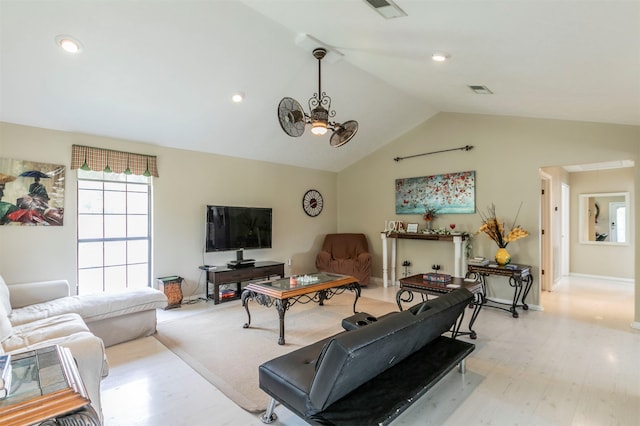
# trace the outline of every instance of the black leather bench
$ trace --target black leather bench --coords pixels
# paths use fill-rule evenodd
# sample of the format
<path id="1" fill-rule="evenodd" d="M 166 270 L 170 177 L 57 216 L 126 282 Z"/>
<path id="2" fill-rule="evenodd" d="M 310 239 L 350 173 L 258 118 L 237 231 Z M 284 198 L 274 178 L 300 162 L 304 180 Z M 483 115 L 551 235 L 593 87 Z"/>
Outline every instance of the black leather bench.
<path id="1" fill-rule="evenodd" d="M 417 305 L 404 312 L 393 312 L 352 330 L 343 332 L 269 361 L 259 366 L 259 386 L 272 397 L 261 421 L 269 423 L 275 420 L 274 407 L 279 402 L 309 423 L 321 425 L 365 425 L 370 424 L 387 425 L 457 365 L 463 373 L 465 358 L 476 348 L 473 344 L 442 336 L 454 326 L 474 297 L 467 289 L 459 289 Z"/>

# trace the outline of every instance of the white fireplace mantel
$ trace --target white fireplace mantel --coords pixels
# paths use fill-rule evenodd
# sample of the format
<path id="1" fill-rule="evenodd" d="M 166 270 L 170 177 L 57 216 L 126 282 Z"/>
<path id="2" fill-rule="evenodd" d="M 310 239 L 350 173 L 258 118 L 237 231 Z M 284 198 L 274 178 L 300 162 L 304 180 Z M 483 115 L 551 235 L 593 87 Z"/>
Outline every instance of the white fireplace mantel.
<path id="1" fill-rule="evenodd" d="M 389 260 L 388 245 L 388 241 L 391 240 L 391 286 L 396 285 L 396 258 L 397 260 L 396 248 L 398 239 L 408 239 L 432 241 L 437 241 L 452 242 L 454 247 L 454 277 L 463 277 L 466 269 L 466 260 L 463 254 L 462 242 L 466 239 L 466 235 L 458 234 L 441 235 L 433 234 L 410 233 L 394 232 L 390 233 L 386 232 L 381 232 L 382 246 L 383 268 L 383 283 L 385 288 L 389 286 L 388 266 Z"/>

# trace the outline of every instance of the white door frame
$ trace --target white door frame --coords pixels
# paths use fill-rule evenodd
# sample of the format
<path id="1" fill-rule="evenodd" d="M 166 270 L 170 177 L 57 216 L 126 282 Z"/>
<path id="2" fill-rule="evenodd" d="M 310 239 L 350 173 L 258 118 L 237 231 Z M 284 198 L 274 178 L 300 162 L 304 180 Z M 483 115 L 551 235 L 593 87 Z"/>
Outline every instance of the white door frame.
<path id="1" fill-rule="evenodd" d="M 561 187 L 561 252 L 561 276 L 565 277 L 570 275 L 570 188 L 568 184 L 562 182 Z"/>
<path id="2" fill-rule="evenodd" d="M 551 187 L 552 176 L 540 170 L 539 172 L 540 180 L 540 216 L 539 220 L 540 238 L 540 257 L 541 263 L 539 277 L 541 291 L 551 291 L 554 275 L 552 257 L 553 253 L 552 240 L 552 227 L 550 211 Z"/>

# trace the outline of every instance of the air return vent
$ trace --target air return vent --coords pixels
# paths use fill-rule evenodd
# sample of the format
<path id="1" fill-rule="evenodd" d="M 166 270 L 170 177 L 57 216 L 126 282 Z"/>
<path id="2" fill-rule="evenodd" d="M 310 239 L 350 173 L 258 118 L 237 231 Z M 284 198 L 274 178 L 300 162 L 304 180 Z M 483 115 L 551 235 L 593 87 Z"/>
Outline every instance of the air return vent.
<path id="1" fill-rule="evenodd" d="M 407 16 L 407 14 L 391 0 L 363 0 L 368 4 L 382 16 L 387 19 L 397 18 L 400 17 Z"/>
<path id="2" fill-rule="evenodd" d="M 481 85 L 469 85 L 468 87 L 477 94 L 493 94 L 493 92 L 485 86 Z"/>

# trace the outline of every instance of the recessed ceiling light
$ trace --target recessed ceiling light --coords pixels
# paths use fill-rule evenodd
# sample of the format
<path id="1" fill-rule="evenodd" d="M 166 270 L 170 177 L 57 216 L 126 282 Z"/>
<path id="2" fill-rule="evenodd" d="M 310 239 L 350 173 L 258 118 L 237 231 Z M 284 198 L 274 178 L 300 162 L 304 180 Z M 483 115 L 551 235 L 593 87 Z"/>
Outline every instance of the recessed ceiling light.
<path id="1" fill-rule="evenodd" d="M 438 62 L 443 62 L 447 60 L 447 59 L 451 56 L 447 54 L 442 52 L 437 52 L 432 54 L 432 60 Z"/>
<path id="2" fill-rule="evenodd" d="M 243 101 L 245 97 L 245 94 L 242 92 L 238 92 L 232 95 L 232 101 L 238 103 Z"/>
<path id="3" fill-rule="evenodd" d="M 65 51 L 73 54 L 78 53 L 82 50 L 82 46 L 80 42 L 74 38 L 70 36 L 66 35 L 59 35 L 55 37 L 55 43 Z"/>

